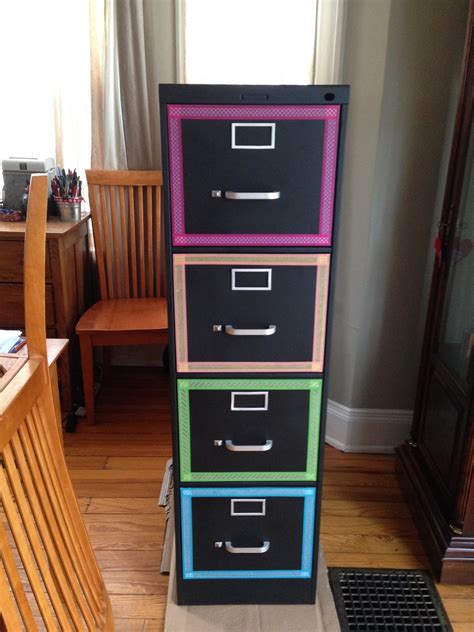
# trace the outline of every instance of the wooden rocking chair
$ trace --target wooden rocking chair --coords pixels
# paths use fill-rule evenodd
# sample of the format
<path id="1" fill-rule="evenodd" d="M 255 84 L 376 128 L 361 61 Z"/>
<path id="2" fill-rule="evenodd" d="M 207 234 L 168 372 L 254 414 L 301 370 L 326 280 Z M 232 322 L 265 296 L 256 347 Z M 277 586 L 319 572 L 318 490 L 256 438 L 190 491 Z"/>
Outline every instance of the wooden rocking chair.
<path id="1" fill-rule="evenodd" d="M 31 179 L 25 242 L 25 317 L 29 356 L 25 364 L 12 378 L 0 394 L 0 630 L 9 632 L 63 631 L 114 631 L 110 602 L 98 568 L 67 469 L 56 419 L 46 351 L 45 300 L 45 231 L 48 176 L 34 175 Z"/>

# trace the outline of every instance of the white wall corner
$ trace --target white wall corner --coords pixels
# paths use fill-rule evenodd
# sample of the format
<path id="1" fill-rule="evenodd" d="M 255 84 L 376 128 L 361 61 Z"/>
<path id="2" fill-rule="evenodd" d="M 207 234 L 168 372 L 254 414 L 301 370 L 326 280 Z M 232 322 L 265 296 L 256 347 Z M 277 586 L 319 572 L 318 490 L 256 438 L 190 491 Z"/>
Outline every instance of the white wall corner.
<path id="1" fill-rule="evenodd" d="M 350 408 L 329 399 L 327 409 L 326 432 L 326 442 L 330 445 L 345 452 L 390 453 L 408 437 L 412 424 L 413 410 L 383 409 L 368 409 Z"/>

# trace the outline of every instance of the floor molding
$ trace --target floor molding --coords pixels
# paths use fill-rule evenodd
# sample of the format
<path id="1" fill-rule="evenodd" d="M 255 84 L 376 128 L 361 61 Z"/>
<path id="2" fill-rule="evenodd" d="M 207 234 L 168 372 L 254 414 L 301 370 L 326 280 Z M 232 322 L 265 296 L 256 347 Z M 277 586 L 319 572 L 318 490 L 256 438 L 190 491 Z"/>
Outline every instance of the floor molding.
<path id="1" fill-rule="evenodd" d="M 393 453 L 396 447 L 401 444 L 408 437 L 411 426 L 413 414 L 413 410 L 381 409 L 370 409 L 350 408 L 329 399 L 327 409 L 326 442 L 330 445 L 345 452 Z"/>

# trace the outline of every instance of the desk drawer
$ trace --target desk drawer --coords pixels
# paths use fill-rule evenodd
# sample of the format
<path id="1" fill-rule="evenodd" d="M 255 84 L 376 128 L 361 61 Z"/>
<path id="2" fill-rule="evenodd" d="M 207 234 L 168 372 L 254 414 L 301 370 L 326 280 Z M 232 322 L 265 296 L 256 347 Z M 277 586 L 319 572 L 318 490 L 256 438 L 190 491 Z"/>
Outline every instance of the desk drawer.
<path id="1" fill-rule="evenodd" d="M 0 283 L 0 328 L 16 328 L 20 329 L 24 328 L 25 319 L 24 314 L 24 287 L 23 283 Z M 45 294 L 46 310 L 46 326 L 50 329 L 55 328 L 55 314 L 54 305 L 53 288 L 51 284 L 46 284 Z"/>
<path id="2" fill-rule="evenodd" d="M 177 380 L 181 480 L 187 482 L 316 481 L 322 383 L 321 379 L 196 379 Z"/>
<path id="3" fill-rule="evenodd" d="M 251 372 L 266 371 L 289 372 L 321 372 L 323 367 L 330 255 L 262 255 L 187 254 L 174 256 L 175 316 L 177 372 Z"/>
<path id="4" fill-rule="evenodd" d="M 0 240 L 0 282 L 23 282 L 24 254 L 24 241 L 4 240 Z M 51 281 L 51 270 L 48 244 L 46 244 L 46 280 Z"/>
<path id="5" fill-rule="evenodd" d="M 183 573 L 183 579 L 286 579 L 311 578 L 312 570 L 316 488 L 272 488 L 181 488 L 181 498 Z"/>
<path id="6" fill-rule="evenodd" d="M 173 244 L 177 246 L 244 246 L 248 245 L 289 246 L 329 246 L 332 240 L 332 222 L 336 171 L 340 106 L 236 105 L 168 105 L 168 133 Z"/>

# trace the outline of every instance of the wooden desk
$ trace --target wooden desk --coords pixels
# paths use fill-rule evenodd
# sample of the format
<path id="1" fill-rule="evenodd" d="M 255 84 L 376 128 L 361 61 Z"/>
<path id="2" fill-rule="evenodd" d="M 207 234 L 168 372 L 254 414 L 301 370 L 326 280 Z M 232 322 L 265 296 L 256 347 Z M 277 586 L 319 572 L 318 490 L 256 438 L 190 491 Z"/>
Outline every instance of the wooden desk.
<path id="1" fill-rule="evenodd" d="M 62 419 L 59 399 L 58 382 L 57 361 L 69 343 L 68 339 L 47 339 L 47 352 L 49 368 L 55 411 L 60 435 L 62 439 Z M 28 353 L 27 344 L 14 354 L 0 354 L 0 365 L 9 369 L 0 379 L 0 394 L 3 389 L 6 388 L 9 382 L 14 376 L 24 365 L 28 357 Z"/>
<path id="2" fill-rule="evenodd" d="M 46 232 L 46 315 L 47 337 L 69 339 L 71 343 L 67 352 L 58 360 L 58 369 L 63 413 L 68 414 L 72 408 L 73 394 L 80 384 L 80 363 L 77 339 L 74 330 L 77 321 L 90 304 L 90 277 L 88 251 L 88 227 L 89 213 L 84 213 L 80 221 L 74 222 L 62 222 L 57 219 L 48 220 Z M 23 277 L 23 258 L 25 222 L 0 222 L 0 328 L 9 329 L 24 329 Z"/>

